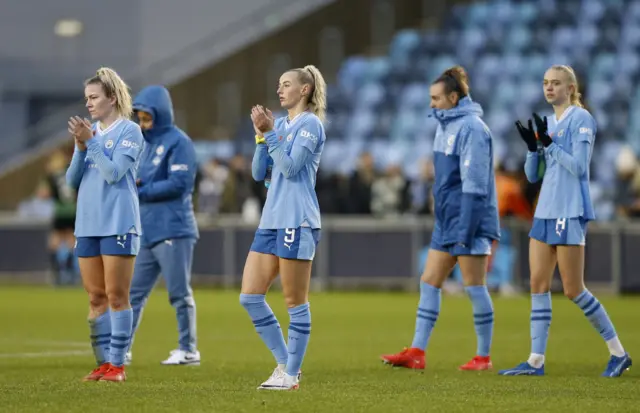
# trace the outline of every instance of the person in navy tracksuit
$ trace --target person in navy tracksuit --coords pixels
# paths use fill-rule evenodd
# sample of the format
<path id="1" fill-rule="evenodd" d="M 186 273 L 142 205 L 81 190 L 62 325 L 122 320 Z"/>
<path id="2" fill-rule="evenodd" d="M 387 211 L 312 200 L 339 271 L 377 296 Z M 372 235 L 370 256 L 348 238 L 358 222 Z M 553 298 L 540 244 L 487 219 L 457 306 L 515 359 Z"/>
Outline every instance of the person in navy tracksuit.
<path id="1" fill-rule="evenodd" d="M 141 248 L 135 266 L 131 290 L 131 304 L 134 312 L 133 323 L 133 336 L 140 322 L 142 309 L 160 274 L 164 277 L 171 305 L 176 309 L 179 334 L 179 345 L 162 364 L 169 365 L 200 364 L 200 355 L 196 346 L 196 309 L 190 282 L 194 246 L 199 236 L 192 201 L 196 172 L 195 150 L 192 141 L 184 132 L 174 125 L 173 107 L 169 91 L 161 86 L 148 86 L 136 96 L 133 106 L 145 139 L 145 145 L 139 167 L 137 180 L 142 224 Z M 129 350 L 126 361 L 131 363 L 131 354 Z"/>

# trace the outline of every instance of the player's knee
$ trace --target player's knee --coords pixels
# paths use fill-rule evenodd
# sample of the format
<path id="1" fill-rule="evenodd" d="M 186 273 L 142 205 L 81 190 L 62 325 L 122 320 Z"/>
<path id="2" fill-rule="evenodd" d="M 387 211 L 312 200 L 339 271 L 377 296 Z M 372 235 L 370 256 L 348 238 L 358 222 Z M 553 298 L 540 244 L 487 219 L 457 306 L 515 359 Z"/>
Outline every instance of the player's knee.
<path id="1" fill-rule="evenodd" d="M 550 281 L 543 277 L 535 277 L 533 274 L 530 280 L 530 288 L 532 294 L 540 294 L 548 292 L 550 289 Z"/>
<path id="2" fill-rule="evenodd" d="M 95 313 L 102 313 L 107 310 L 108 302 L 108 297 L 104 291 L 99 291 L 95 292 L 89 292 L 89 303 L 91 311 Z"/>
<path id="3" fill-rule="evenodd" d="M 564 286 L 563 289 L 564 295 L 569 299 L 573 301 L 576 298 L 581 294 L 584 289 L 584 287 L 580 286 Z"/>
<path id="4" fill-rule="evenodd" d="M 130 304 L 129 299 L 129 293 L 125 290 L 118 289 L 108 290 L 107 293 L 108 303 L 110 308 L 115 311 L 120 311 L 128 308 Z"/>
<path id="5" fill-rule="evenodd" d="M 440 274 L 438 274 L 432 271 L 425 271 L 421 277 L 421 281 L 432 286 L 436 288 L 441 288 L 443 284 L 446 277 L 444 277 Z"/>
<path id="6" fill-rule="evenodd" d="M 307 294 L 306 292 L 298 292 L 294 293 L 285 295 L 285 302 L 287 306 L 287 308 L 293 308 L 306 303 L 308 301 Z"/>

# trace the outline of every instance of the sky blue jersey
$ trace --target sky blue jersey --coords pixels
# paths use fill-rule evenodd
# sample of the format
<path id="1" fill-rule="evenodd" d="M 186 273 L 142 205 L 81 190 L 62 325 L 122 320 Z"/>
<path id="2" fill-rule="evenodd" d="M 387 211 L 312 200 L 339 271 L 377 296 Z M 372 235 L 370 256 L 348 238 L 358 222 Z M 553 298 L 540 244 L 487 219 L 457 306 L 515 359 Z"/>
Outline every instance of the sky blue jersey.
<path id="1" fill-rule="evenodd" d="M 317 229 L 321 227 L 320 209 L 315 189 L 317 173 L 326 138 L 324 128 L 319 118 L 313 113 L 303 112 L 290 121 L 285 117 L 276 119 L 273 131 L 265 134 L 266 146 L 259 144 L 254 155 L 253 177 L 259 180 L 264 179 L 268 162 L 267 157 L 271 156 L 273 163 L 270 184 L 259 227 L 263 229 L 274 229 L 297 228 L 301 226 Z"/>
<path id="2" fill-rule="evenodd" d="M 554 142 L 544 150 L 545 169 L 542 186 L 535 213 L 535 218 L 546 219 L 573 218 L 581 217 L 586 220 L 595 220 L 595 215 L 589 189 L 590 173 L 589 169 L 597 129 L 595 120 L 586 109 L 574 106 L 569 106 L 558 120 L 554 115 L 548 117 L 549 134 Z M 535 182 L 539 179 L 537 174 L 539 157 L 537 153 L 528 152 L 526 160 L 525 172 L 530 182 Z"/>
<path id="3" fill-rule="evenodd" d="M 136 185 L 136 170 L 143 147 L 143 137 L 139 126 L 134 122 L 120 118 L 103 131 L 97 123 L 93 125 L 94 137 L 87 142 L 87 151 L 75 150 L 71 163 L 66 173 L 67 183 L 78 191 L 75 231 L 76 237 L 101 237 L 119 235 L 130 233 L 141 235 L 140 213 Z"/>

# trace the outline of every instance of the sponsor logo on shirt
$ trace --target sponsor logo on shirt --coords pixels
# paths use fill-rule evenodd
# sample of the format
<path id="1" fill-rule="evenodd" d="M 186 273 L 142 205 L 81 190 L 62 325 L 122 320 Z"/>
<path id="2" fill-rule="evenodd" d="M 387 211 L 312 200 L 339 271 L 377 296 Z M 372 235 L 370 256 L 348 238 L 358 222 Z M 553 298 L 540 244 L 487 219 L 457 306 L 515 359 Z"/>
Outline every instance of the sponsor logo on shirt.
<path id="1" fill-rule="evenodd" d="M 123 147 L 127 148 L 131 148 L 135 149 L 139 148 L 139 145 L 137 143 L 127 140 L 123 140 L 121 144 L 122 144 Z M 114 143 L 110 144 L 113 145 L 113 144 Z"/>
<path id="2" fill-rule="evenodd" d="M 170 166 L 170 170 L 171 172 L 182 171 L 187 171 L 189 170 L 188 165 L 184 164 L 174 164 Z"/>
<path id="3" fill-rule="evenodd" d="M 302 129 L 300 133 L 300 136 L 304 138 L 306 138 L 310 140 L 315 144 L 317 143 L 318 139 L 318 137 L 308 131 L 304 129 Z"/>

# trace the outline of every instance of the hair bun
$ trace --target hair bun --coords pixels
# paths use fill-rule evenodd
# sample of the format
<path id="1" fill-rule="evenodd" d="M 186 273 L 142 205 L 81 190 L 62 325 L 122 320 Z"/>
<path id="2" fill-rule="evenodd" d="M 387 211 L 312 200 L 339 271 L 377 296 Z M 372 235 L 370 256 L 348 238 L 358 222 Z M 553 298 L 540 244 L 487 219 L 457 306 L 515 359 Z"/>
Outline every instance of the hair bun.
<path id="1" fill-rule="evenodd" d="M 444 72 L 444 75 L 450 76 L 454 78 L 459 82 L 461 83 L 468 84 L 468 78 L 467 74 L 465 70 L 462 66 L 455 66 L 448 69 Z"/>

